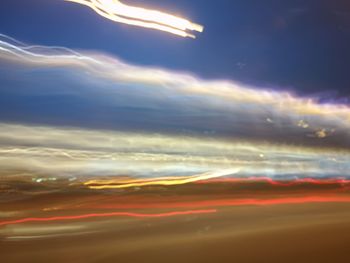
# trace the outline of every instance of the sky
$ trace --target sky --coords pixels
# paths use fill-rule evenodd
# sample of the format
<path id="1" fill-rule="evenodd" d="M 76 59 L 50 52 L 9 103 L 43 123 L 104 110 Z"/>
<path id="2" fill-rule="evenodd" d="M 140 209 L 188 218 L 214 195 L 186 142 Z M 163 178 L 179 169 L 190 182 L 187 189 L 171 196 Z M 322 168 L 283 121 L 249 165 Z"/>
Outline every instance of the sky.
<path id="1" fill-rule="evenodd" d="M 207 177 L 232 175 L 292 178 L 299 177 L 349 177 L 350 118 L 348 61 L 350 57 L 350 5 L 343 1 L 219 1 L 130 1 L 130 3 L 179 15 L 204 26 L 204 33 L 196 32 L 197 39 L 184 38 L 167 33 L 114 22 L 100 16 L 85 6 L 59 0 L 3 0 L 0 11 L 0 166 L 13 171 L 28 170 L 28 174 L 101 175 L 114 175 L 151 176 L 174 175 Z"/>
<path id="2" fill-rule="evenodd" d="M 30 44 L 62 46 L 79 50 L 96 50 L 107 53 L 133 64 L 158 66 L 192 73 L 206 79 L 228 79 L 266 88 L 289 90 L 301 95 L 316 96 L 323 101 L 335 100 L 347 104 L 350 93 L 350 79 L 347 65 L 350 58 L 350 4 L 345 0 L 306 0 L 302 1 L 252 0 L 221 0 L 217 1 L 189 0 L 143 0 L 125 1 L 131 4 L 154 8 L 180 15 L 205 26 L 205 31 L 194 40 L 170 35 L 166 33 L 115 23 L 99 16 L 88 8 L 59 0 L 2 0 L 0 11 L 0 32 Z"/>

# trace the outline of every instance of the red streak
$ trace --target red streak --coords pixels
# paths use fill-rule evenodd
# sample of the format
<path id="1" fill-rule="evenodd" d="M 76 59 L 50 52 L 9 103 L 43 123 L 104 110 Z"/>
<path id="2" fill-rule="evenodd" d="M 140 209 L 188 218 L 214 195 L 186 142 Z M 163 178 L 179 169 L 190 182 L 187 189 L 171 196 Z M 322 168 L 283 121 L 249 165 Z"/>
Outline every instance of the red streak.
<path id="1" fill-rule="evenodd" d="M 181 211 L 177 211 L 164 213 L 152 214 L 148 214 L 128 212 L 119 212 L 99 213 L 95 213 L 79 215 L 71 216 L 61 216 L 41 218 L 35 218 L 37 217 L 19 219 L 15 220 L 7 221 L 0 222 L 0 226 L 30 222 L 47 222 L 51 221 L 72 220 L 85 219 L 89 218 L 108 217 L 124 216 L 128 217 L 147 218 L 152 218 L 169 217 L 183 215 L 205 214 L 210 213 L 214 213 L 218 211 L 215 209 L 210 209 L 206 210 L 199 210 Z"/>
<path id="2" fill-rule="evenodd" d="M 243 206 L 246 205 L 270 205 L 289 204 L 324 203 L 350 203 L 350 196 L 302 196 L 300 197 L 272 198 L 273 199 L 229 199 L 209 200 L 185 202 L 176 202 L 152 203 L 150 199 L 147 203 L 140 203 L 118 204 L 104 204 L 95 206 L 94 208 L 107 209 L 115 208 L 122 209 L 141 209 L 151 208 L 155 209 L 168 208 L 193 208 L 216 207 Z"/>
<path id="3" fill-rule="evenodd" d="M 199 184 L 216 183 L 233 183 L 256 182 L 263 182 L 278 186 L 290 186 L 302 184 L 323 185 L 343 185 L 350 184 L 350 180 L 344 179 L 346 178 L 326 179 L 325 179 L 302 178 L 288 181 L 281 181 L 275 180 L 269 177 L 250 177 L 246 178 L 219 178 L 215 179 L 203 180 L 195 182 L 195 183 Z"/>
<path id="4" fill-rule="evenodd" d="M 265 199 L 249 199 L 227 200 L 219 200 L 216 202 L 216 206 L 228 206 L 251 205 L 269 205 L 288 204 L 292 204 L 315 203 L 329 203 L 333 202 L 344 203 L 350 203 L 350 197 L 340 197 L 338 196 L 330 197 L 308 196 L 304 196 L 306 197 L 293 197 L 287 198 Z"/>

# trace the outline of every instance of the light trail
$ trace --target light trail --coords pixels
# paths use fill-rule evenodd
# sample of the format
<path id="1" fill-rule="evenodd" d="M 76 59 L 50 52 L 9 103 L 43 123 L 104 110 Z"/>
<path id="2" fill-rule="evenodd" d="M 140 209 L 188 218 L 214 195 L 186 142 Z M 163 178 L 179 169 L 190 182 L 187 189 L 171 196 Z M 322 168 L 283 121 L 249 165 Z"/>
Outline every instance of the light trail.
<path id="1" fill-rule="evenodd" d="M 175 209 L 184 208 L 190 209 L 213 208 L 225 207 L 246 206 L 263 206 L 295 204 L 329 203 L 350 203 L 350 196 L 328 195 L 323 196 L 317 195 L 306 195 L 304 196 L 289 197 L 269 198 L 264 199 L 256 198 L 236 198 L 205 200 L 192 201 L 172 202 L 171 201 L 162 203 L 150 200 L 145 200 L 141 203 L 124 203 L 116 204 L 112 203 L 108 204 L 103 204 L 89 205 L 85 208 L 94 209 Z"/>
<path id="2" fill-rule="evenodd" d="M 113 185 L 113 188 L 123 188 L 148 185 L 171 185 L 197 182 L 198 183 L 225 181 L 234 183 L 238 181 L 265 181 L 270 180 L 270 184 L 294 184 L 294 181 L 309 183 L 331 183 L 333 179 L 340 183 L 346 184 L 350 178 L 349 169 L 350 152 L 328 149 L 320 149 L 308 147 L 297 147 L 289 145 L 277 145 L 257 142 L 231 141 L 216 139 L 203 140 L 199 138 L 169 135 L 155 135 L 120 132 L 74 129 L 65 129 L 53 127 L 12 125 L 0 123 L 0 136 L 3 141 L 20 142 L 16 145 L 0 145 L 0 166 L 4 169 L 27 172 L 28 176 L 44 178 L 49 174 L 53 177 L 62 178 L 77 176 L 81 178 L 79 182 L 88 186 Z M 89 177 L 83 179 L 82 175 Z M 264 157 L 259 156 L 264 152 Z M 221 178 L 226 176 L 231 178 Z"/>
<path id="3" fill-rule="evenodd" d="M 214 209 L 208 209 L 206 210 L 200 210 L 178 211 L 168 212 L 164 213 L 150 214 L 143 213 L 123 212 L 96 213 L 85 214 L 81 215 L 67 216 L 45 217 L 35 217 L 25 218 L 14 220 L 4 221 L 0 222 L 0 226 L 4 226 L 8 225 L 25 223 L 32 222 L 47 222 L 54 221 L 75 220 L 93 218 L 113 217 L 122 216 L 126 217 L 145 218 L 155 218 L 168 217 L 186 215 L 208 214 L 218 212 Z"/>
<path id="4" fill-rule="evenodd" d="M 285 186 L 285 187 L 298 185 L 302 184 L 319 185 L 338 185 L 345 186 L 350 184 L 350 180 L 343 178 L 320 179 L 310 178 L 299 178 L 292 180 L 275 180 L 269 177 L 249 177 L 247 178 L 217 178 L 205 180 L 201 180 L 194 183 L 199 184 L 222 183 L 238 183 L 257 182 L 261 182 L 276 186 Z"/>
<path id="5" fill-rule="evenodd" d="M 174 34 L 179 36 L 195 38 L 195 36 L 187 31 L 194 31 L 203 32 L 203 26 L 191 22 L 183 18 L 155 10 L 151 10 L 143 8 L 127 5 L 118 0 L 64 0 L 68 2 L 72 2 L 87 6 L 94 10 L 95 12 L 104 17 L 113 21 L 127 24 L 146 28 L 150 28 Z"/>
<path id="6" fill-rule="evenodd" d="M 234 200 L 236 199 L 230 200 L 212 200 L 203 202 L 199 202 L 199 206 L 204 206 L 202 207 L 209 206 L 207 207 L 214 206 L 222 207 L 229 206 L 233 206 L 256 205 L 261 206 L 268 205 L 296 204 L 319 203 L 350 203 L 350 197 L 346 196 L 304 196 L 300 197 L 288 197 L 284 198 L 264 199 L 240 199 Z"/>
<path id="7" fill-rule="evenodd" d="M 237 173 L 240 169 L 232 169 L 230 170 L 221 171 L 215 172 L 210 172 L 199 175 L 185 177 L 174 177 L 166 178 L 164 177 L 156 179 L 145 180 L 139 179 L 141 180 L 121 181 L 117 180 L 119 179 L 113 180 L 106 180 L 108 181 L 100 180 L 89 180 L 83 184 L 86 185 L 91 189 L 118 189 L 123 188 L 138 187 L 156 185 L 162 185 L 166 186 L 186 184 L 194 182 L 201 180 L 206 180 L 208 179 L 221 177 L 231 175 Z M 117 185 L 110 183 L 120 183 Z"/>
<path id="8" fill-rule="evenodd" d="M 173 72 L 158 68 L 140 67 L 128 64 L 107 55 L 75 52 L 64 48 L 35 46 L 27 46 L 0 34 L 0 63 L 11 63 L 12 67 L 4 67 L 4 76 L 18 76 L 8 88 L 22 86 L 18 90 L 24 94 L 36 96 L 45 90 L 49 94 L 64 94 L 68 91 L 83 99 L 99 97 L 107 103 L 105 117 L 119 113 L 119 106 L 126 109 L 137 107 L 144 109 L 147 117 L 154 125 L 145 125 L 144 116 L 134 113 L 109 128 L 122 130 L 115 131 L 99 129 L 46 127 L 0 123 L 0 136 L 3 142 L 0 146 L 0 166 L 7 171 L 18 170 L 31 174 L 34 179 L 48 175 L 58 177 L 90 176 L 85 180 L 126 176 L 137 178 L 135 183 L 151 185 L 157 180 L 163 181 L 167 175 L 183 176 L 187 180 L 188 175 L 239 168 L 239 173 L 234 177 L 265 176 L 274 179 L 291 180 L 295 178 L 350 178 L 350 153 L 349 149 L 350 106 L 319 103 L 315 100 L 298 97 L 286 92 L 250 88 L 231 81 L 207 81 L 189 74 Z M 316 136 L 318 131 L 326 131 L 327 137 L 320 138 Z M 174 183 L 179 178 L 166 178 L 166 185 Z M 18 69 L 26 71 L 30 77 L 18 75 Z M 46 74 L 50 74 L 50 88 L 48 88 Z M 136 132 L 129 132 L 130 127 L 138 127 Z M 55 124 L 55 116 L 49 116 Z M 32 68 L 39 71 L 34 74 Z M 80 121 L 74 120 L 79 126 Z M 99 101 L 95 106 L 100 107 Z"/>
<path id="9" fill-rule="evenodd" d="M 288 126 L 292 129 L 310 130 L 315 133 L 323 129 L 322 126 L 330 127 L 328 133 L 332 134 L 332 129 L 348 129 L 350 125 L 350 108 L 346 105 L 317 103 L 317 99 L 297 97 L 290 93 L 259 89 L 254 89 L 234 82 L 224 81 L 205 81 L 189 74 L 178 73 L 158 68 L 139 67 L 125 63 L 115 58 L 96 54 L 81 54 L 66 48 L 60 47 L 28 46 L 14 42 L 10 37 L 0 34 L 0 59 L 14 60 L 19 64 L 48 67 L 59 65 L 81 74 L 81 70 L 86 70 L 97 79 L 102 78 L 121 89 L 118 85 L 127 83 L 135 85 L 139 84 L 148 89 L 152 88 L 161 91 L 165 88 L 170 90 L 175 96 L 190 95 L 201 96 L 200 104 L 208 106 L 205 110 L 213 110 L 207 105 L 212 97 L 220 101 L 220 110 L 229 110 L 229 114 L 236 114 L 234 104 L 240 109 L 244 104 L 247 108 L 245 112 L 257 114 L 266 111 L 265 120 L 270 125 L 277 123 L 287 117 L 294 122 Z M 302 127 L 305 119 L 309 119 L 307 126 Z M 321 119 L 313 120 L 314 116 Z M 154 93 L 155 98 L 159 93 Z M 276 117 L 271 119 L 271 115 Z"/>
<path id="10" fill-rule="evenodd" d="M 232 199 L 210 200 L 188 202 L 184 202 L 157 204 L 134 204 L 104 205 L 100 205 L 96 208 L 102 209 L 121 208 L 144 208 L 142 209 L 149 208 L 177 208 L 182 207 L 193 208 L 194 206 L 197 210 L 177 211 L 151 214 L 147 213 L 121 212 L 95 213 L 67 216 L 43 217 L 31 217 L 0 222 L 0 226 L 19 224 L 33 222 L 49 222 L 84 219 L 94 218 L 117 217 L 151 218 L 160 218 L 167 217 L 188 215 L 209 214 L 217 212 L 217 207 L 248 206 L 269 206 L 273 205 L 296 204 L 325 203 L 350 203 L 350 196 L 303 196 L 299 197 L 292 197 L 263 199 Z M 198 209 L 200 208 L 210 208 L 210 209 Z M 212 209 L 210 207 L 216 207 L 215 209 Z"/>

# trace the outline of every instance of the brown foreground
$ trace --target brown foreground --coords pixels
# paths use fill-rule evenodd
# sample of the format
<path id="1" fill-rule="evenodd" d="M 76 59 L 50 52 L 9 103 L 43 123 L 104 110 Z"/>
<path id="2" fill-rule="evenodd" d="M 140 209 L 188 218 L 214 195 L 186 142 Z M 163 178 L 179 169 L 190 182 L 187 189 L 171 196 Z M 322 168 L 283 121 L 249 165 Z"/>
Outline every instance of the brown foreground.
<path id="1" fill-rule="evenodd" d="M 337 196 L 348 197 L 347 190 L 340 192 L 334 189 L 312 188 L 278 189 L 265 186 L 241 186 L 238 190 L 229 186 L 189 186 L 166 188 L 162 187 L 136 191 L 120 192 L 69 191 L 32 195 L 22 198 L 6 195 L 7 201 L 0 203 L 0 223 L 8 221 L 13 223 L 0 225 L 0 262 L 66 262 L 246 262 L 350 262 L 350 202 L 326 202 L 320 201 L 288 202 L 289 198 L 304 198 L 306 192 L 310 196 Z M 119 216 L 107 216 L 63 220 L 64 217 L 108 213 L 112 211 L 137 212 L 141 217 Z M 227 200 L 241 200 L 248 196 L 257 200 L 286 200 L 280 203 L 246 204 L 238 204 Z M 141 215 L 161 215 L 176 211 L 201 211 L 205 212 L 196 214 L 174 214 L 170 216 L 145 217 Z M 58 216 L 57 220 L 47 221 L 15 222 L 22 218 L 53 218 Z"/>

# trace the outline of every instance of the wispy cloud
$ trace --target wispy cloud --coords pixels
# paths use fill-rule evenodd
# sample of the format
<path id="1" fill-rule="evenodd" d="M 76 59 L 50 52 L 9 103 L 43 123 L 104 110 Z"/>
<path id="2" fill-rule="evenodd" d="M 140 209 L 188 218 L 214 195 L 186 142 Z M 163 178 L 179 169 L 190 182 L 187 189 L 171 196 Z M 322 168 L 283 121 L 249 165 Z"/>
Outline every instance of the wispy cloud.
<path id="1" fill-rule="evenodd" d="M 301 98 L 287 92 L 259 89 L 228 81 L 207 81 L 187 73 L 174 72 L 158 68 L 142 67 L 128 64 L 110 56 L 85 52 L 78 53 L 64 48 L 54 47 L 29 46 L 3 36 L 0 41 L 0 76 L 1 87 L 0 136 L 0 159 L 1 167 L 10 171 L 20 170 L 39 175 L 45 174 L 79 176 L 113 175 L 152 176 L 187 176 L 222 173 L 228 170 L 237 169 L 240 176 L 296 177 L 330 177 L 349 176 L 349 144 L 350 108 L 344 105 L 318 103 L 316 98 Z M 76 126 L 73 128 L 65 128 L 61 126 Z"/>

